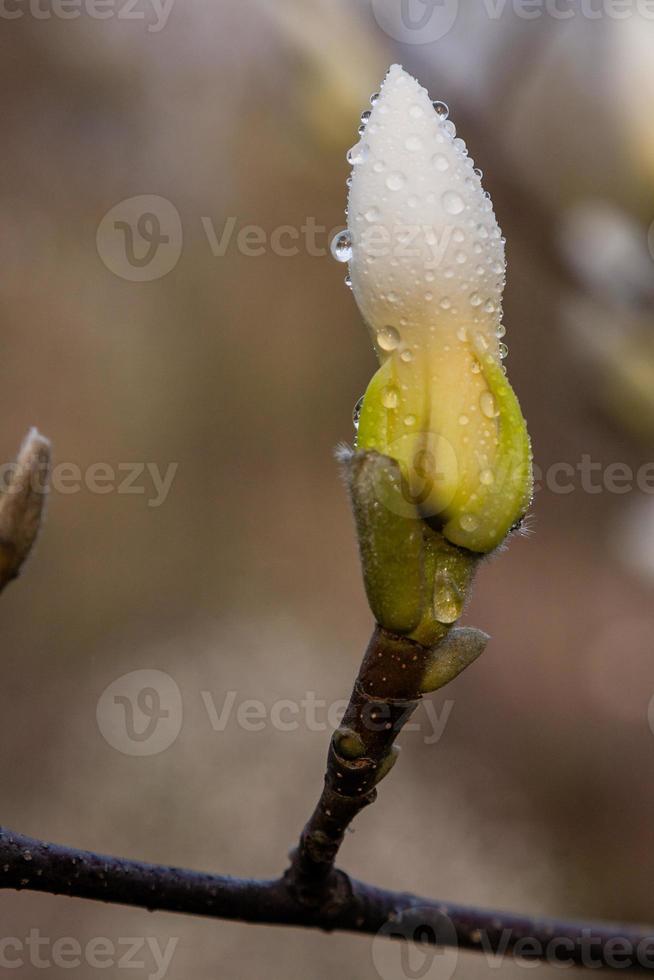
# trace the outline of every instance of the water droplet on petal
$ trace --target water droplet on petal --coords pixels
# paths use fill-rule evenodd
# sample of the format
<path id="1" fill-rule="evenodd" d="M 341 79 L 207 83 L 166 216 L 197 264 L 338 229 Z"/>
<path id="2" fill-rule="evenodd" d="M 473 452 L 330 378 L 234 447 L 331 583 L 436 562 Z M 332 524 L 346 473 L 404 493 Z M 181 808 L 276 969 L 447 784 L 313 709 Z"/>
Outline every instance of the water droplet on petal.
<path id="1" fill-rule="evenodd" d="M 338 261 L 344 263 L 349 261 L 352 256 L 352 245 L 350 236 L 347 231 L 342 231 L 333 238 L 330 246 L 331 252 L 334 258 Z"/>
<path id="2" fill-rule="evenodd" d="M 405 178 L 403 174 L 399 172 L 391 172 L 386 179 L 386 186 L 391 190 L 396 191 L 402 189 L 405 183 Z"/>
<path id="3" fill-rule="evenodd" d="M 397 408 L 399 401 L 399 391 L 395 386 L 389 385 L 382 390 L 381 398 L 383 406 L 389 409 L 393 409 Z"/>
<path id="4" fill-rule="evenodd" d="M 504 324 L 500 323 L 497 328 L 496 333 L 497 338 L 502 338 L 506 333 L 506 328 Z"/>
<path id="5" fill-rule="evenodd" d="M 466 342 L 468 338 L 468 334 L 467 330 L 465 326 L 461 326 L 457 331 L 457 338 L 462 342 Z"/>
<path id="6" fill-rule="evenodd" d="M 470 304 L 474 307 L 479 307 L 482 303 L 482 297 L 476 291 L 470 294 L 469 300 Z"/>
<path id="7" fill-rule="evenodd" d="M 495 479 L 493 471 L 490 469 L 486 468 L 480 471 L 480 481 L 483 485 L 488 486 L 492 485 Z"/>
<path id="8" fill-rule="evenodd" d="M 361 115 L 360 119 L 362 124 L 365 126 L 368 122 L 371 116 L 371 110 L 364 110 Z"/>
<path id="9" fill-rule="evenodd" d="M 400 335 L 396 328 L 392 326 L 385 326 L 378 331 L 376 337 L 378 346 L 383 350 L 389 352 L 395 350 L 398 346 L 400 342 Z"/>
<path id="10" fill-rule="evenodd" d="M 412 362 L 413 358 L 413 352 L 407 348 L 400 354 L 401 360 L 406 363 Z"/>
<path id="11" fill-rule="evenodd" d="M 466 426 L 469 422 L 469 417 L 464 414 L 463 414 L 459 416 L 459 424 L 462 426 Z"/>
<path id="12" fill-rule="evenodd" d="M 451 306 L 451 300 L 447 297 L 443 297 L 440 302 L 440 304 L 441 308 L 446 310 L 450 308 Z"/>
<path id="13" fill-rule="evenodd" d="M 442 130 L 448 135 L 453 138 L 456 136 L 456 127 L 452 121 L 448 119 L 444 122 L 442 126 Z"/>
<path id="14" fill-rule="evenodd" d="M 352 287 L 352 283 L 351 276 L 347 275 L 344 280 L 344 282 L 347 287 L 351 289 Z"/>
<path id="15" fill-rule="evenodd" d="M 443 207 L 448 214 L 455 215 L 459 214 L 464 210 L 465 206 L 464 201 L 458 193 L 454 191 L 448 190 L 443 194 L 442 199 Z"/>
<path id="16" fill-rule="evenodd" d="M 435 100 L 432 104 L 435 111 L 439 118 L 444 121 L 448 119 L 449 113 L 449 108 L 447 104 L 439 100 Z"/>
<path id="17" fill-rule="evenodd" d="M 498 414 L 496 403 L 493 394 L 489 391 L 484 391 L 480 397 L 480 407 L 482 412 L 486 417 L 491 419 L 495 418 Z"/>
<path id="18" fill-rule="evenodd" d="M 419 137 L 415 136 L 409 136 L 405 141 L 405 146 L 407 150 L 412 151 L 419 151 L 422 147 L 422 142 Z"/>
<path id="19" fill-rule="evenodd" d="M 416 424 L 416 416 L 412 414 L 407 414 L 404 419 L 404 423 L 408 428 Z"/>
<path id="20" fill-rule="evenodd" d="M 508 355 L 509 351 L 507 345 L 504 343 L 499 343 L 499 355 L 501 359 L 505 359 Z"/>
<path id="21" fill-rule="evenodd" d="M 374 107 L 377 103 L 378 102 L 380 97 L 380 93 L 373 93 L 370 97 L 370 104 Z"/>
<path id="22" fill-rule="evenodd" d="M 432 165 L 440 172 L 444 172 L 449 169 L 449 162 L 445 155 L 441 153 L 436 153 L 432 158 Z"/>
<path id="23" fill-rule="evenodd" d="M 349 164 L 355 166 L 361 164 L 367 159 L 369 152 L 369 147 L 367 143 L 360 142 L 348 150 L 346 157 Z"/>

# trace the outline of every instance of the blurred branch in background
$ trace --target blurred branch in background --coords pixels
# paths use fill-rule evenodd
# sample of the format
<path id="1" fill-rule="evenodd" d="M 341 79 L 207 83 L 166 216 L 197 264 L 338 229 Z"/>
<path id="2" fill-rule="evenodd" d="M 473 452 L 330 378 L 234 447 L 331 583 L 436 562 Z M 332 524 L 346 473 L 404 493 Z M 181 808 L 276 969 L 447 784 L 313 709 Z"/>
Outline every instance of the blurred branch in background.
<path id="1" fill-rule="evenodd" d="M 46 497 L 50 464 L 50 443 L 33 428 L 24 441 L 0 499 L 0 592 L 11 581 L 17 577 L 33 546 L 39 531 Z"/>

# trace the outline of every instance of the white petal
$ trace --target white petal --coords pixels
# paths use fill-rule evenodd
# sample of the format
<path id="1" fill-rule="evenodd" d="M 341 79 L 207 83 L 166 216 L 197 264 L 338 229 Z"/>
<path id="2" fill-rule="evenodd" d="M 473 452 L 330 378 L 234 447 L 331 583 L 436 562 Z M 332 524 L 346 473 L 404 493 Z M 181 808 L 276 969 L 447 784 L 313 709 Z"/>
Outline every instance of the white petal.
<path id="1" fill-rule="evenodd" d="M 504 242 L 489 199 L 462 140 L 455 137 L 453 124 L 437 114 L 426 90 L 398 64 L 390 68 L 361 139 L 350 153 L 353 171 L 348 203 L 348 228 L 352 242 L 350 270 L 354 296 L 374 338 L 379 330 L 391 326 L 399 332 L 404 343 L 420 346 L 448 338 L 463 327 L 484 336 L 490 349 L 497 352 L 496 330 L 501 316 L 501 301 L 505 275 Z"/>

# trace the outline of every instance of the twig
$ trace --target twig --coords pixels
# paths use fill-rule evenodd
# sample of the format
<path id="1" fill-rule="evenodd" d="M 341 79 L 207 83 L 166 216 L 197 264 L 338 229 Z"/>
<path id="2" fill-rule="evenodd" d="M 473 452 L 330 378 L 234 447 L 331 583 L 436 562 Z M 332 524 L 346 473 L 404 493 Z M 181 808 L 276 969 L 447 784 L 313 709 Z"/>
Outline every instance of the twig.
<path id="1" fill-rule="evenodd" d="M 332 872 L 339 880 L 338 897 L 329 906 L 315 907 L 298 900 L 285 877 L 273 880 L 246 880 L 117 858 L 43 842 L 0 829 L 0 882 L 3 888 L 22 889 L 157 910 L 253 923 L 298 926 L 384 936 L 403 940 L 417 938 L 428 944 L 553 963 L 638 969 L 654 969 L 654 930 L 595 923 L 578 923 L 542 919 L 451 904 L 404 893 L 380 889 L 353 879 L 340 870 Z"/>

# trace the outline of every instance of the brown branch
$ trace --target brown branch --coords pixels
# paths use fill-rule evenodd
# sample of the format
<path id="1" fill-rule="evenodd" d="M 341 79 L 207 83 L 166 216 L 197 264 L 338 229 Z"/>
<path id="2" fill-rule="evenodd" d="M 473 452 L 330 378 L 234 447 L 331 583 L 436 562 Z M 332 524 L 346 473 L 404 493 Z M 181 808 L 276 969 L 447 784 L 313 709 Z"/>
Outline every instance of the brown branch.
<path id="1" fill-rule="evenodd" d="M 273 880 L 246 880 L 117 858 L 47 843 L 0 829 L 0 886 L 164 911 L 261 924 L 294 926 L 344 931 L 403 940 L 416 939 L 431 945 L 553 963 L 597 967 L 602 965 L 620 969 L 654 969 L 654 930 L 595 923 L 584 924 L 536 918 L 451 904 L 377 888 L 356 880 L 337 870 L 332 872 L 335 881 L 330 904 L 316 907 L 299 900 L 286 876 Z"/>
<path id="2" fill-rule="evenodd" d="M 289 883 L 303 903 L 320 905 L 330 901 L 329 886 L 338 888 L 339 880 L 331 875 L 337 853 L 349 825 L 362 809 L 375 800 L 377 784 L 394 764 L 398 751 L 393 741 L 419 703 L 422 682 L 432 655 L 429 649 L 413 641 L 376 627 L 364 658 L 340 728 L 335 732 L 330 744 L 324 788 L 314 811 L 304 829 L 289 872 Z"/>

